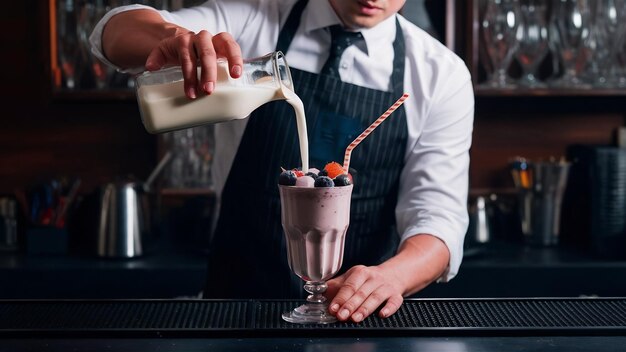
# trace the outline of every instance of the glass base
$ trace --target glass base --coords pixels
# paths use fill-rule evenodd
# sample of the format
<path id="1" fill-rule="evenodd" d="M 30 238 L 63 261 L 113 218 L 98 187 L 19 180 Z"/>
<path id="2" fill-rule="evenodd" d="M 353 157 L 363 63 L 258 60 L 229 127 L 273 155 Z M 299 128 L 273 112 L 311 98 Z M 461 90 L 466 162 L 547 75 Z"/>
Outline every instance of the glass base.
<path id="1" fill-rule="evenodd" d="M 549 83 L 549 86 L 552 87 L 566 89 L 590 89 L 592 86 L 581 79 L 577 76 L 572 74 L 567 74 Z"/>
<path id="2" fill-rule="evenodd" d="M 329 314 L 327 309 L 329 305 L 318 303 L 306 303 L 290 311 L 282 314 L 282 318 L 286 321 L 291 323 L 308 324 L 327 324 L 337 322 L 337 320 L 335 316 Z"/>
<path id="3" fill-rule="evenodd" d="M 512 78 L 508 76 L 505 69 L 499 69 L 491 74 L 488 80 L 480 85 L 483 87 L 493 89 L 513 89 L 517 88 L 517 84 Z"/>
<path id="4" fill-rule="evenodd" d="M 513 80 L 509 78 L 505 78 L 507 79 L 498 80 L 494 80 L 492 79 L 483 83 L 483 84 L 479 85 L 484 88 L 510 90 L 515 89 L 518 87 L 517 83 Z"/>
<path id="5" fill-rule="evenodd" d="M 540 89 L 547 88 L 547 84 L 544 83 L 540 81 L 531 74 L 523 76 L 518 82 L 518 86 L 519 84 L 520 88 L 527 89 Z"/>

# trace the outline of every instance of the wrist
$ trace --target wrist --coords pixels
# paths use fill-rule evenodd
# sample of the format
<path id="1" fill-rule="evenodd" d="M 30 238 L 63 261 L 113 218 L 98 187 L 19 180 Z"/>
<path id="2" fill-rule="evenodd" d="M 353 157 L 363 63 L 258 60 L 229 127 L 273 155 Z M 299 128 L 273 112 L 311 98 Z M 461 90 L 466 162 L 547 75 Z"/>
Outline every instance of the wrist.
<path id="1" fill-rule="evenodd" d="M 404 241 L 398 250 L 397 254 L 379 266 L 387 275 L 392 275 L 400 284 L 403 289 L 403 295 L 405 296 L 413 294 L 424 288 L 442 276 L 445 272 L 449 264 L 450 254 L 446 244 L 437 237 L 429 234 L 417 234 Z"/>
<path id="2" fill-rule="evenodd" d="M 104 27 L 102 37 L 102 47 L 104 56 L 110 61 L 121 68 L 127 68 L 143 66 L 150 52 L 159 45 L 161 41 L 174 36 L 190 32 L 189 30 L 174 24 L 165 21 L 157 11 L 145 9 L 138 9 L 119 13 L 111 17 Z"/>

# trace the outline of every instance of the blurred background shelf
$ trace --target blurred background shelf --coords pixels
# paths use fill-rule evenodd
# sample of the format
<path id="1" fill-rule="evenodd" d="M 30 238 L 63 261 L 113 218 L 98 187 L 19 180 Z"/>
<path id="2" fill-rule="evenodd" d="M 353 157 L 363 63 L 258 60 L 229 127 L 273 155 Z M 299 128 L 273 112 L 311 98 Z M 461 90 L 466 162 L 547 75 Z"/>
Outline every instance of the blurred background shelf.
<path id="1" fill-rule="evenodd" d="M 160 192 L 162 196 L 215 196 L 215 191 L 211 188 L 163 188 Z"/>
<path id="2" fill-rule="evenodd" d="M 416 296 L 423 297 L 566 297 L 589 296 L 626 296 L 626 281 L 617 279 L 626 275 L 626 261 L 608 260 L 590 254 L 585 250 L 560 245 L 549 247 L 533 247 L 517 242 L 495 241 L 480 247 L 465 257 L 458 276 L 448 283 L 444 284 L 431 285 Z"/>
<path id="3" fill-rule="evenodd" d="M 626 34 L 626 28 L 622 24 L 626 15 L 626 5 L 622 2 L 561 0 L 557 1 L 515 0 L 467 0 L 464 17 L 456 18 L 456 34 L 465 40 L 455 47 L 466 60 L 476 87 L 477 94 L 498 95 L 540 95 L 573 96 L 625 95 L 626 79 L 626 43 L 623 39 Z M 496 75 L 494 71 L 503 72 L 509 80 L 508 84 L 520 87 L 515 89 L 501 88 L 491 89 L 480 86 Z M 548 86 L 529 93 L 523 87 L 532 80 Z M 564 77 L 569 78 L 561 83 L 566 89 L 549 86 Z M 569 79 L 574 76 L 578 81 Z"/>
<path id="4" fill-rule="evenodd" d="M 29 255 L 22 253 L 0 253 L 0 298 L 114 298 L 173 298 L 183 296 L 196 296 L 204 287 L 206 271 L 206 259 L 205 255 L 177 245 L 166 239 L 162 239 L 161 243 L 142 257 L 127 259 L 98 258 L 91 254 L 49 255 Z"/>
<path id="5" fill-rule="evenodd" d="M 56 101 L 66 101 L 70 102 L 83 101 L 104 101 L 102 102 L 110 101 L 135 102 L 135 92 L 132 90 L 114 90 L 108 89 L 103 91 L 97 90 L 56 90 L 53 94 L 53 99 Z"/>

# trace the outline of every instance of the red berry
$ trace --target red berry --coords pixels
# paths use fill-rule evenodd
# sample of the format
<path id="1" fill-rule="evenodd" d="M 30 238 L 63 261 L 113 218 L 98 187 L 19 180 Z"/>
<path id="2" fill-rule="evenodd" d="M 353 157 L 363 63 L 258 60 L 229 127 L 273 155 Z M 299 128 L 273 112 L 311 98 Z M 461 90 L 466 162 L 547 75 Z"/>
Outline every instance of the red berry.
<path id="1" fill-rule="evenodd" d="M 329 178 L 333 179 L 339 175 L 340 175 L 344 173 L 342 165 L 336 162 L 330 162 L 325 165 L 324 169 L 327 173 Z"/>

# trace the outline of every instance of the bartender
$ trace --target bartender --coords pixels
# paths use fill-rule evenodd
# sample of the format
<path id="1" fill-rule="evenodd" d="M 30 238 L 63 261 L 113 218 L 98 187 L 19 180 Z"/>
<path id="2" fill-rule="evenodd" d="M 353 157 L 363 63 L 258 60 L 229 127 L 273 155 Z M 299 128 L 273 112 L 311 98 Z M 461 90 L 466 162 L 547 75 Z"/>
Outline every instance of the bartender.
<path id="1" fill-rule="evenodd" d="M 350 224 L 346 239 L 343 271 L 328 283 L 329 311 L 340 320 L 359 322 L 374 312 L 384 318 L 396 313 L 405 298 L 435 281 L 447 282 L 457 274 L 462 258 L 463 239 L 468 223 L 467 209 L 468 171 L 474 108 L 473 91 L 469 73 L 462 60 L 435 39 L 398 14 L 405 0 L 248 0 L 228 1 L 210 0 L 199 6 L 168 13 L 137 4 L 113 9 L 99 22 L 90 38 L 95 56 L 121 70 L 133 73 L 181 64 L 185 81 L 184 90 L 190 100 L 215 91 L 217 58 L 227 58 L 232 78 L 241 76 L 243 57 L 257 57 L 280 49 L 290 65 L 296 93 L 304 102 L 309 133 L 311 166 L 321 168 L 328 161 L 341 161 L 346 145 L 406 92 L 411 97 L 352 153 L 351 167 L 355 172 Z M 205 298 L 298 298 L 302 293 L 302 281 L 289 270 L 280 220 L 280 205 L 277 182 L 280 167 L 290 168 L 300 164 L 293 109 L 283 101 L 265 104 L 243 120 L 215 125 L 216 145 L 213 174 L 220 214 L 211 241 Z M 196 67 L 202 68 L 197 80 Z"/>

